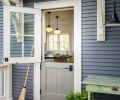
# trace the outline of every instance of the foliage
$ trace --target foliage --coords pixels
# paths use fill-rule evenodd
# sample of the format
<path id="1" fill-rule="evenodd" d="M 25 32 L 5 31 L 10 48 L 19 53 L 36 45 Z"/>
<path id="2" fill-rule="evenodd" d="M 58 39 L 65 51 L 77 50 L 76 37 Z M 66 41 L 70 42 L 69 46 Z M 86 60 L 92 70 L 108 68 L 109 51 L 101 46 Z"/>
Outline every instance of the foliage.
<path id="1" fill-rule="evenodd" d="M 66 96 L 66 100 L 88 100 L 88 93 L 84 91 L 82 92 L 73 92 L 69 94 Z"/>

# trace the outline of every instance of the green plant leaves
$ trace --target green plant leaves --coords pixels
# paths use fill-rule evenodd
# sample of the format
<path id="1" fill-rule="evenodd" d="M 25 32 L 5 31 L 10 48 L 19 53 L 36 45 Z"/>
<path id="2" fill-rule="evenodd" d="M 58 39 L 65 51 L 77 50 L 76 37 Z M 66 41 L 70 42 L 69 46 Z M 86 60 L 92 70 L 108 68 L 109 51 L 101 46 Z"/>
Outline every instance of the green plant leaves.
<path id="1" fill-rule="evenodd" d="M 69 94 L 66 96 L 66 100 L 88 100 L 88 93 L 83 91 L 84 92 L 73 92 Z"/>

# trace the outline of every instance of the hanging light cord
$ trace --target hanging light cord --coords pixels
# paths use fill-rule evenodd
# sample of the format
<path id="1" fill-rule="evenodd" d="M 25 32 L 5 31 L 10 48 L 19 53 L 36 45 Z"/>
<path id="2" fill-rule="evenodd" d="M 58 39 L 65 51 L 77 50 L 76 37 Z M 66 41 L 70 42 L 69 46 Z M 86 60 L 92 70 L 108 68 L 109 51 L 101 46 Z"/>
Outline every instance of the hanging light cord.
<path id="1" fill-rule="evenodd" d="M 51 12 L 48 12 L 48 15 L 49 19 L 48 17 L 49 22 L 48 20 L 49 24 L 48 22 L 48 27 L 50 27 L 50 16 Z"/>
<path id="2" fill-rule="evenodd" d="M 56 30 L 58 30 L 58 20 L 59 16 L 56 16 L 57 22 L 57 26 Z"/>

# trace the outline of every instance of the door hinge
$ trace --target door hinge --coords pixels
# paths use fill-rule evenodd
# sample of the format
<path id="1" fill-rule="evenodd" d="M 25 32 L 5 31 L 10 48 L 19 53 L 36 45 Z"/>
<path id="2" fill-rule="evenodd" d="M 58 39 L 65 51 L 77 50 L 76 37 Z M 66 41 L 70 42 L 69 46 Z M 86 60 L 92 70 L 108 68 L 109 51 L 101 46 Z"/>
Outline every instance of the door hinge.
<path id="1" fill-rule="evenodd" d="M 40 62 L 40 71 L 42 68 L 42 64 Z"/>
<path id="2" fill-rule="evenodd" d="M 42 94 L 42 90 L 40 88 L 40 94 Z"/>

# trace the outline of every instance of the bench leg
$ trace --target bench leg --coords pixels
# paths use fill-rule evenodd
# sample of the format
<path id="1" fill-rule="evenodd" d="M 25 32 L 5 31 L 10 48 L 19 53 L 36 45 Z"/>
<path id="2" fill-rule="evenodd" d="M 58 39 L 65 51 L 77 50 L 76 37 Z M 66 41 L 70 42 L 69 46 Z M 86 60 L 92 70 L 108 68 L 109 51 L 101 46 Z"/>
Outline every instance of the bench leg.
<path id="1" fill-rule="evenodd" d="M 91 100 L 91 92 L 88 92 L 88 100 Z"/>

